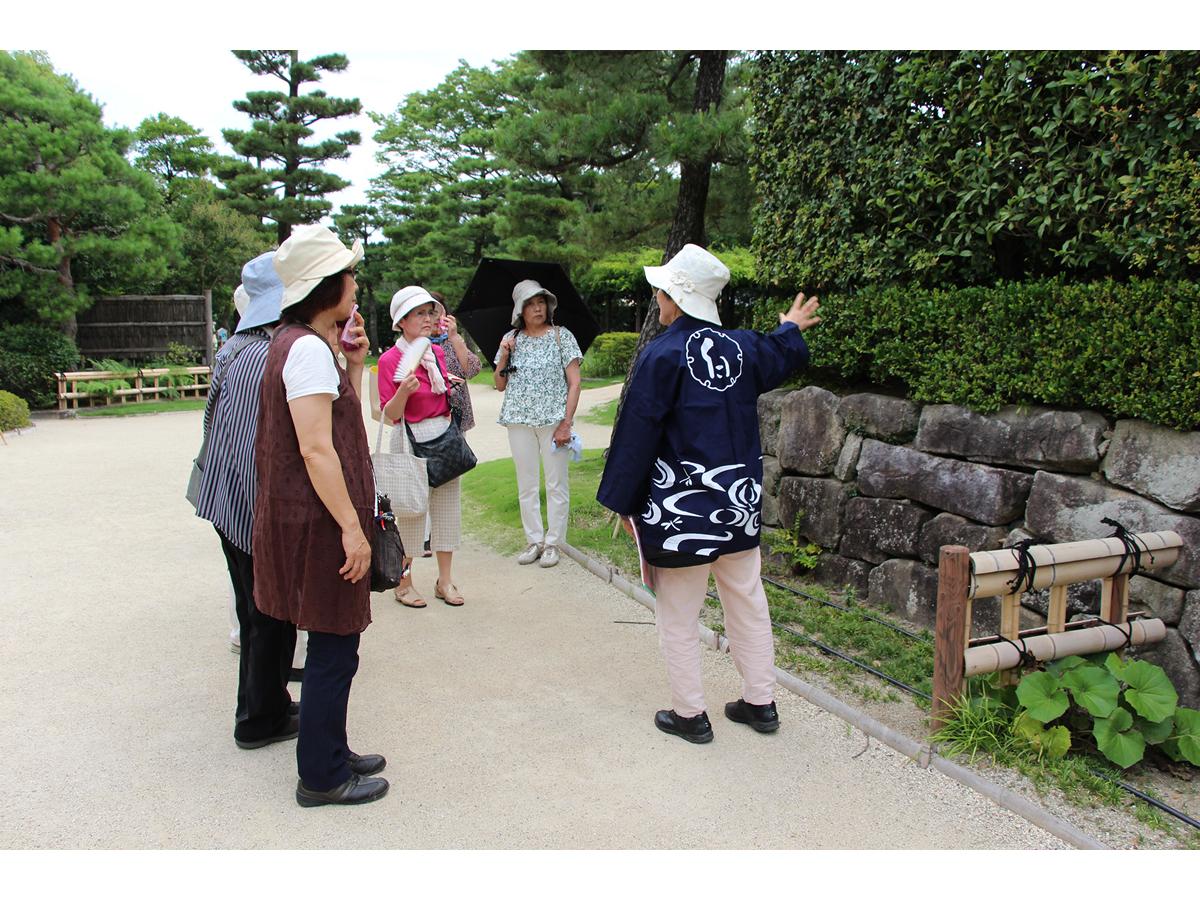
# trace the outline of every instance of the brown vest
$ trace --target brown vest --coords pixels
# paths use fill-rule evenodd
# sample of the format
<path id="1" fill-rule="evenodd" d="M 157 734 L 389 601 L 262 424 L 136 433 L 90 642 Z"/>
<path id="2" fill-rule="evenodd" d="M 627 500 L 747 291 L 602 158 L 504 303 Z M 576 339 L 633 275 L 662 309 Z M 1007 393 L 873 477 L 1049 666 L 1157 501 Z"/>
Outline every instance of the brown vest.
<path id="1" fill-rule="evenodd" d="M 369 575 L 353 585 L 337 572 L 345 563 L 341 531 L 312 486 L 299 446 L 281 373 L 294 341 L 315 331 L 303 325 L 285 325 L 275 332 L 269 349 L 261 390 L 259 421 L 255 445 L 258 486 L 252 542 L 256 606 L 268 616 L 291 622 L 303 630 L 346 635 L 363 632 L 371 620 Z M 374 508 L 374 482 L 360 402 L 345 371 L 338 365 L 339 393 L 332 406 L 332 438 L 351 500 L 365 534 L 370 540 Z"/>

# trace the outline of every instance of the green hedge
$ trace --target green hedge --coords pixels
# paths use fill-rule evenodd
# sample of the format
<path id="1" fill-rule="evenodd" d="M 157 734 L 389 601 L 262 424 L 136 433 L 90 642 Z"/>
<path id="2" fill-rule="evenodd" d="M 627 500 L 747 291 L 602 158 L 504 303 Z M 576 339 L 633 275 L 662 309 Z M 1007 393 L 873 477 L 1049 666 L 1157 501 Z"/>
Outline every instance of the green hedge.
<path id="1" fill-rule="evenodd" d="M 599 335 L 587 351 L 581 369 L 581 374 L 586 377 L 607 377 L 619 375 L 625 375 L 628 371 L 639 336 L 638 332 L 608 332 Z"/>
<path id="2" fill-rule="evenodd" d="M 9 391 L 25 399 L 33 408 L 48 408 L 56 403 L 56 384 L 53 377 L 53 372 L 73 370 L 79 364 L 79 354 L 73 342 L 54 327 L 24 322 L 23 324 L 0 326 L 0 390 Z"/>
<path id="3" fill-rule="evenodd" d="M 21 398 L 7 391 L 0 390 L 0 432 L 26 427 L 31 423 L 28 404 Z"/>
<path id="4" fill-rule="evenodd" d="M 922 290 L 899 287 L 867 288 L 853 294 L 822 296 L 821 323 L 807 334 L 816 371 L 855 381 L 903 382 L 913 400 L 925 403 L 956 403 L 987 412 L 1009 403 L 1086 407 L 1118 417 L 1133 417 L 1183 430 L 1200 428 L 1200 283 L 1140 280 L 1070 285 L 1056 279 L 953 290 Z M 755 312 L 755 327 L 774 328 L 778 322 L 779 300 L 761 302 Z"/>

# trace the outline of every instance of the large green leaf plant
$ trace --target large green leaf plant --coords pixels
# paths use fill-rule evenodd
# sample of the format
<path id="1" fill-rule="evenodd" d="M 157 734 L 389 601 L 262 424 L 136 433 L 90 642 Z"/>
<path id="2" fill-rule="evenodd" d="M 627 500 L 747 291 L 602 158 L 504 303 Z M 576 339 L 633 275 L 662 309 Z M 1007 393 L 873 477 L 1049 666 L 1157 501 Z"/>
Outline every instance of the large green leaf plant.
<path id="1" fill-rule="evenodd" d="M 1143 660 L 1126 662 L 1113 652 L 1102 660 L 1073 656 L 1049 664 L 1044 671 L 1028 673 L 1017 685 L 1015 693 L 1017 712 L 1012 732 L 1039 754 L 1061 759 L 1082 736 L 1090 735 L 1099 751 L 1115 765 L 1126 769 L 1142 760 L 1148 746 L 1157 746 L 1172 759 L 1200 766 L 1200 711 L 1178 707 L 1178 695 L 1162 668 Z"/>

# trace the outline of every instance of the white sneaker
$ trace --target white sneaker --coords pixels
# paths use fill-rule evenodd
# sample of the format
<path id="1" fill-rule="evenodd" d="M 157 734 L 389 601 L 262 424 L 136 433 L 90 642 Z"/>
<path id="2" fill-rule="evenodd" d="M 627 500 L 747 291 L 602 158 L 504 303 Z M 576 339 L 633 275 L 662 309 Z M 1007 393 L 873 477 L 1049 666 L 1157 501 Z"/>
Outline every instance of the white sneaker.
<path id="1" fill-rule="evenodd" d="M 559 553 L 556 546 L 551 545 L 544 548 L 539 563 L 539 567 L 548 568 L 557 565 L 559 561 Z"/>
<path id="2" fill-rule="evenodd" d="M 517 562 L 521 565 L 527 565 L 537 561 L 542 552 L 541 544 L 531 543 L 527 547 L 517 558 Z"/>

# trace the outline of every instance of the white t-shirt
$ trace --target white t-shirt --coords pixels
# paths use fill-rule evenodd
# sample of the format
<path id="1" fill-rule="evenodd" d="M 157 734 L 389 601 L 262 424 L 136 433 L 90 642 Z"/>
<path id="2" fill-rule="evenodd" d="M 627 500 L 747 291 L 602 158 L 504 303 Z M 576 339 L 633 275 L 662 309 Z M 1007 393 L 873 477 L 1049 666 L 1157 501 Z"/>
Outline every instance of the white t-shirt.
<path id="1" fill-rule="evenodd" d="M 299 337 L 291 346 L 282 373 L 288 401 L 316 394 L 330 394 L 336 397 L 339 393 L 340 381 L 336 363 L 328 345 L 316 333 Z"/>

